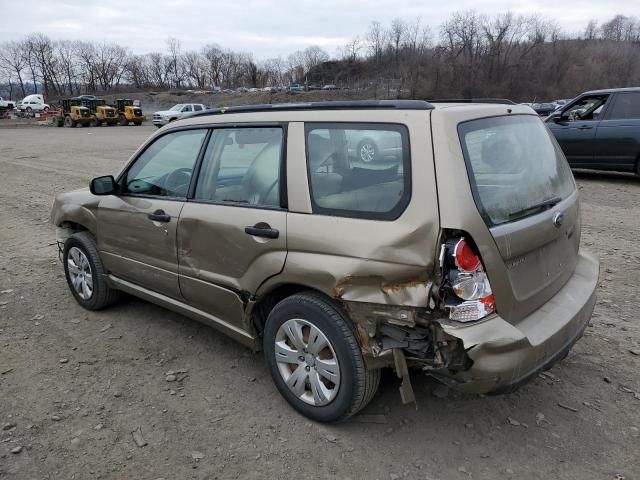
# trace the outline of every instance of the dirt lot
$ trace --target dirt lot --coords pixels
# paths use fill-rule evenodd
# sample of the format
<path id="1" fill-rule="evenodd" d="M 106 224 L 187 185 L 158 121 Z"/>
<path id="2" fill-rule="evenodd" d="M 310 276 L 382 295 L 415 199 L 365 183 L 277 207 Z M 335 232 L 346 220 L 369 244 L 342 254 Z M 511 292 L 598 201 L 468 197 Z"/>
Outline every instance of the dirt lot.
<path id="1" fill-rule="evenodd" d="M 60 129 L 40 127 L 0 130 L 0 442 L 0 479 L 152 479 L 303 478 L 439 479 L 552 478 L 591 479 L 640 478 L 640 328 L 637 317 L 640 274 L 640 180 L 628 175 L 576 174 L 582 193 L 583 245 L 599 254 L 602 263 L 598 305 L 590 328 L 566 360 L 513 394 L 495 397 L 467 396 L 451 393 L 444 399 L 432 395 L 436 382 L 414 375 L 418 408 L 401 405 L 397 380 L 388 373 L 377 396 L 363 413 L 346 424 L 331 427 L 313 423 L 295 413 L 276 392 L 262 358 L 207 327 L 132 297 L 105 312 L 87 312 L 77 305 L 67 290 L 48 218 L 52 196 L 59 192 L 86 186 L 93 175 L 114 173 L 154 127 L 137 127 Z M 189 374 L 180 382 L 166 383 L 165 371 L 187 369 Z M 139 429 L 147 445 L 138 447 L 131 433 Z"/>

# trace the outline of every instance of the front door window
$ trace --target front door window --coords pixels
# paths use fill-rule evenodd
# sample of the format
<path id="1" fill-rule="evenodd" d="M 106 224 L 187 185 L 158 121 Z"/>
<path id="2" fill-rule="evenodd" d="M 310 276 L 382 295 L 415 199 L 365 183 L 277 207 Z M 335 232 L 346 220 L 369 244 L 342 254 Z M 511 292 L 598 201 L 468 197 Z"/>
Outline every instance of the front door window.
<path id="1" fill-rule="evenodd" d="M 140 155 L 124 177 L 123 193 L 175 198 L 186 198 L 194 166 L 207 132 L 205 129 L 172 132 L 159 138 L 153 143 Z"/>
<path id="2" fill-rule="evenodd" d="M 608 95 L 601 95 L 597 96 L 588 96 L 581 99 L 579 101 L 563 112 L 563 117 L 566 117 L 570 121 L 593 120 L 597 120 L 601 114 L 604 106 L 608 98 Z"/>

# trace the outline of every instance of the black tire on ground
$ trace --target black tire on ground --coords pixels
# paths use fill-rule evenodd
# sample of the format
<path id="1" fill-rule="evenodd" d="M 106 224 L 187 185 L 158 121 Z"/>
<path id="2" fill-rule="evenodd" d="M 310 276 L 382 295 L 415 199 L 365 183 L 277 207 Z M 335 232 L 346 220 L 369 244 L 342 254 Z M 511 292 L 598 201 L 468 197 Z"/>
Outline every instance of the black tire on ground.
<path id="1" fill-rule="evenodd" d="M 98 253 L 94 237 L 90 232 L 84 231 L 71 235 L 65 242 L 63 252 L 63 260 L 65 275 L 68 285 L 72 294 L 78 303 L 87 310 L 97 310 L 105 308 L 116 302 L 120 296 L 120 291 L 110 288 L 105 279 L 105 271 L 101 260 Z M 93 287 L 92 295 L 87 299 L 81 298 L 74 288 L 70 279 L 69 268 L 69 252 L 74 246 L 83 252 L 90 264 Z"/>
<path id="2" fill-rule="evenodd" d="M 76 124 L 75 120 L 70 117 L 72 116 L 66 115 L 64 119 L 64 126 L 68 128 L 72 128 L 76 126 Z"/>
<path id="3" fill-rule="evenodd" d="M 134 124 L 135 126 L 139 126 L 143 123 L 140 121 L 135 121 Z"/>
<path id="4" fill-rule="evenodd" d="M 27 107 L 26 110 L 27 113 L 31 113 L 33 111 L 32 108 L 33 107 Z"/>
<path id="5" fill-rule="evenodd" d="M 304 292 L 289 297 L 278 303 L 269 314 L 265 327 L 263 338 L 265 357 L 270 369 L 272 378 L 281 394 L 297 411 L 314 420 L 322 422 L 339 422 L 347 419 L 366 406 L 373 397 L 380 383 L 380 370 L 366 370 L 358 341 L 350 325 L 350 321 L 340 309 L 329 299 L 315 292 Z M 304 402 L 291 391 L 280 374 L 275 354 L 275 345 L 277 333 L 281 325 L 289 319 L 303 319 L 320 329 L 332 345 L 340 367 L 340 379 L 338 392 L 331 402 L 323 406 L 316 406 Z"/>
<path id="6" fill-rule="evenodd" d="M 59 117 L 58 117 L 56 121 L 57 127 L 63 127 L 64 125 L 64 119 Z"/>
<path id="7" fill-rule="evenodd" d="M 44 107 L 43 111 L 45 112 L 45 113 L 49 111 L 49 107 Z"/>
<path id="8" fill-rule="evenodd" d="M 379 156 L 379 152 L 378 148 L 376 144 L 373 140 L 364 138 L 358 145 L 357 150 L 357 159 L 366 163 L 372 163 L 377 161 Z M 372 155 L 369 158 L 368 154 Z"/>
<path id="9" fill-rule="evenodd" d="M 127 126 L 129 122 L 127 120 L 125 116 L 126 115 L 121 114 L 119 117 L 119 125 L 123 126 Z"/>

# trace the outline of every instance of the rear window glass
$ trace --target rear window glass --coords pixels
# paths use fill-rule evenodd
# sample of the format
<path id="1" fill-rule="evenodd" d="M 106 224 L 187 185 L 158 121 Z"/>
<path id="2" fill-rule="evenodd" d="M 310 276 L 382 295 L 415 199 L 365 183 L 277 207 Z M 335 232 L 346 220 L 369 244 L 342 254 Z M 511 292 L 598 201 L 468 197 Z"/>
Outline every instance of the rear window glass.
<path id="1" fill-rule="evenodd" d="M 536 117 L 525 115 L 515 115 L 474 120 L 460 124 L 458 130 L 476 203 L 487 224 L 491 226 L 506 223 L 539 213 L 571 194 L 575 188 L 573 177 L 569 167 L 560 149 L 543 123 Z"/>
<path id="2" fill-rule="evenodd" d="M 410 196 L 410 162 L 408 133 L 404 126 L 390 124 L 323 123 L 306 125 L 306 137 L 307 159 L 313 213 L 361 218 L 392 220 L 398 217 L 406 207 Z"/>

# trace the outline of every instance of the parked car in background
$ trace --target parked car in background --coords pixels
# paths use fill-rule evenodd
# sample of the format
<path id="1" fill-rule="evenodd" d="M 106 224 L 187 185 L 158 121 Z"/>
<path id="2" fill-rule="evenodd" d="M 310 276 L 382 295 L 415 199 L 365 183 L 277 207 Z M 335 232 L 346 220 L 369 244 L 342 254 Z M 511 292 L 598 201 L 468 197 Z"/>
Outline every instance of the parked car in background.
<path id="1" fill-rule="evenodd" d="M 9 109 L 9 110 L 15 108 L 16 104 L 17 103 L 11 100 L 4 100 L 1 96 L 0 98 L 0 108 Z"/>
<path id="2" fill-rule="evenodd" d="M 338 87 L 336 85 L 332 84 L 327 84 L 329 85 L 324 85 L 322 88 L 322 90 L 338 90 Z"/>
<path id="3" fill-rule="evenodd" d="M 289 92 L 302 92 L 304 91 L 304 87 L 302 85 L 298 84 L 291 84 L 288 88 Z"/>
<path id="4" fill-rule="evenodd" d="M 395 135 L 390 135 L 388 131 L 373 128 L 368 130 L 364 130 L 350 131 L 347 137 L 348 150 L 353 160 L 367 164 L 376 162 L 378 163 L 386 161 L 397 161 L 398 157 L 402 151 L 402 146 L 399 137 Z"/>
<path id="5" fill-rule="evenodd" d="M 554 112 L 557 108 L 555 104 L 551 103 L 533 103 L 530 105 L 533 110 L 541 116 L 546 116 Z"/>
<path id="6" fill-rule="evenodd" d="M 556 104 L 556 109 L 557 109 L 564 106 L 573 100 L 571 99 L 557 99 L 552 102 L 555 106 Z"/>
<path id="7" fill-rule="evenodd" d="M 620 88 L 585 92 L 545 120 L 548 127 L 553 132 L 571 167 L 633 172 L 640 176 L 640 88 Z"/>
<path id="8" fill-rule="evenodd" d="M 74 98 L 81 100 L 95 100 L 98 98 L 94 95 L 90 95 L 86 94 L 85 95 L 81 95 Z"/>
<path id="9" fill-rule="evenodd" d="M 206 107 L 202 104 L 176 104 L 171 109 L 164 111 L 158 111 L 153 114 L 153 124 L 159 128 L 169 123 L 189 115 L 194 112 L 206 110 Z"/>
<path id="10" fill-rule="evenodd" d="M 121 291 L 138 296 L 219 329 L 255 351 L 262 350 L 275 386 L 293 408 L 319 422 L 343 421 L 361 410 L 375 396 L 383 368 L 393 368 L 401 381 L 400 391 L 403 402 L 414 401 L 410 375 L 429 374 L 450 386 L 469 393 L 509 393 L 565 357 L 587 329 L 595 303 L 599 262 L 581 247 L 579 194 L 567 162 L 540 118 L 527 107 L 499 104 L 434 105 L 421 101 L 366 101 L 232 107 L 181 120 L 151 135 L 118 174 L 93 178 L 89 188 L 57 195 L 51 213 L 70 295 L 84 308 L 95 311 L 116 303 Z M 401 151 L 383 168 L 370 162 L 350 162 L 347 139 L 370 135 L 371 130 L 397 139 Z"/>
<path id="11" fill-rule="evenodd" d="M 32 94 L 27 96 L 21 101 L 16 105 L 16 109 L 22 112 L 32 113 L 33 112 L 48 112 L 50 108 L 49 104 L 44 103 L 43 95 L 39 94 Z"/>

